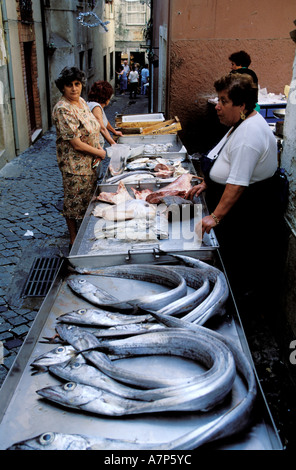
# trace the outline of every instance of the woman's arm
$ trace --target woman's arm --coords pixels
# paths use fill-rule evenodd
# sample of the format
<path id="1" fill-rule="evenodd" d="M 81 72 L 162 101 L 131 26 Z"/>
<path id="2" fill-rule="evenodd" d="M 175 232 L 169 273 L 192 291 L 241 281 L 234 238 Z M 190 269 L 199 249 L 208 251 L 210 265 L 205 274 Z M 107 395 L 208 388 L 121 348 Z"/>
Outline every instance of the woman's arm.
<path id="1" fill-rule="evenodd" d="M 99 123 L 101 127 L 101 133 L 110 145 L 112 145 L 116 143 L 111 136 L 104 124 L 103 119 L 103 114 L 101 109 L 100 106 L 96 106 L 92 111 L 94 116 L 95 116 Z"/>
<path id="2" fill-rule="evenodd" d="M 111 131 L 114 135 L 121 136 L 123 135 L 121 131 L 116 131 L 109 122 L 109 120 L 107 126 L 108 131 Z"/>
<path id="3" fill-rule="evenodd" d="M 227 214 L 234 205 L 238 200 L 246 188 L 245 186 L 236 185 L 230 184 L 226 184 L 225 189 L 217 206 L 211 215 L 204 217 L 197 225 L 196 229 L 197 233 L 200 229 L 200 226 L 198 226 L 201 222 L 202 226 L 201 228 L 202 232 L 204 236 L 204 232 L 209 233 L 211 229 L 215 227 Z"/>
<path id="4" fill-rule="evenodd" d="M 82 142 L 80 138 L 76 136 L 76 138 L 70 140 L 70 144 L 73 146 L 74 150 L 75 150 L 79 152 L 88 154 L 94 157 L 100 158 L 102 160 L 105 158 L 106 152 L 100 145 L 98 149 L 86 143 Z"/>

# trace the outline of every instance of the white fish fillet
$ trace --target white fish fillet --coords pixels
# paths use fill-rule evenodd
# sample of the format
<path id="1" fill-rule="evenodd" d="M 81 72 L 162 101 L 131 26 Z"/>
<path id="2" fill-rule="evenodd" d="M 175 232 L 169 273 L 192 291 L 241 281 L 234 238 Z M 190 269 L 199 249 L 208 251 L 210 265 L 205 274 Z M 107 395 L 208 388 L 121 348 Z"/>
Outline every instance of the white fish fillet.
<path id="1" fill-rule="evenodd" d="M 141 218 L 150 219 L 156 217 L 156 208 L 145 201 L 136 199 L 131 199 L 133 200 L 126 201 L 104 209 L 94 210 L 93 214 L 98 217 L 102 217 L 106 220 L 113 221 L 117 220 L 118 221 L 131 219 L 136 218 Z"/>

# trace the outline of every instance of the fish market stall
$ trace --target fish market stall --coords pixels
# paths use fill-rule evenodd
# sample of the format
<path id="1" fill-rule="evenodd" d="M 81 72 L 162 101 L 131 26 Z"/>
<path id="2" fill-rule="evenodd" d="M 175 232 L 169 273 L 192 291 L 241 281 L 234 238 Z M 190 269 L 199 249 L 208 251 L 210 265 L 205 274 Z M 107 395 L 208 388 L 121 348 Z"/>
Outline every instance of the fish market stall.
<path id="1" fill-rule="evenodd" d="M 128 450 L 148 449 L 152 450 L 192 449 L 205 445 L 207 449 L 272 450 L 282 447 L 256 377 L 250 366 L 249 352 L 233 299 L 228 295 L 223 272 L 199 260 L 192 279 L 187 273 L 194 273 L 182 265 L 182 258 L 171 260 L 176 264 L 120 266 L 114 273 L 114 267 L 97 271 L 98 258 L 71 257 L 72 270 L 64 263 L 41 308 L 0 392 L 0 446 L 3 451 L 19 442 L 41 436 L 28 444 L 30 448 L 63 449 L 63 434 L 67 435 L 67 449 Z M 98 304 L 105 307 L 112 305 L 120 309 L 122 331 L 118 333 L 115 327 L 102 326 L 102 322 L 81 324 L 84 312 L 92 307 L 90 300 L 76 285 L 82 286 L 89 283 L 95 286 Z M 195 323 L 187 320 L 192 313 L 188 302 L 199 290 L 195 284 L 198 272 L 203 273 L 200 288 L 210 279 L 217 286 L 205 295 L 204 301 L 211 301 L 217 288 L 223 299 L 219 308 L 203 327 L 200 312 L 195 315 Z M 175 326 L 167 326 L 159 321 L 148 320 L 139 322 L 138 326 L 144 330 L 133 336 L 140 312 L 132 314 L 134 323 L 130 325 L 130 316 L 126 305 L 166 312 L 181 299 L 183 307 L 187 303 L 187 311 Z M 87 378 L 84 368 L 92 367 L 99 360 L 107 385 L 107 391 L 82 383 Z M 66 404 L 58 397 L 71 393 L 77 389 L 80 402 L 76 407 L 74 397 Z M 57 374 L 61 367 L 63 375 L 68 367 L 77 375 L 70 380 Z M 47 338 L 53 338 L 57 332 L 64 343 L 50 343 Z M 119 395 L 112 391 L 110 400 L 111 384 L 120 389 Z M 64 314 L 76 311 L 76 320 Z M 114 322 L 116 314 L 104 317 Z M 132 398 L 123 398 L 131 393 L 138 395 Z M 135 385 L 138 377 L 143 387 Z M 218 278 L 224 287 L 218 289 Z M 99 347 L 103 348 L 104 354 L 100 356 Z M 184 294 L 184 279 L 188 287 Z M 118 344 L 119 350 L 111 345 Z"/>
<path id="2" fill-rule="evenodd" d="M 110 264 L 111 258 L 115 264 L 126 263 L 140 256 L 141 262 L 153 262 L 159 251 L 182 252 L 207 258 L 211 257 L 213 251 L 219 246 L 214 233 L 206 234 L 203 239 L 195 232 L 196 223 L 208 213 L 203 194 L 192 201 L 185 199 L 187 192 L 202 180 L 197 175 L 185 148 L 178 136 L 162 136 L 119 137 L 126 152 L 125 157 L 121 148 L 115 159 L 111 159 L 107 175 L 97 189 L 86 213 L 71 251 L 71 256 L 91 256 L 98 255 L 102 265 Z M 110 152 L 117 152 L 119 146 L 112 146 Z M 144 154 L 148 158 L 142 158 Z M 123 165 L 121 159 L 125 160 Z"/>
<path id="3" fill-rule="evenodd" d="M 124 136 L 122 143 L 135 151 L 131 162 L 139 163 L 144 147 L 149 144 L 151 157 L 162 157 L 159 145 L 169 145 L 165 152 L 174 163 L 181 158 L 181 173 L 170 178 L 150 177 L 139 178 L 130 170 L 131 181 L 121 177 L 123 173 L 107 175 L 96 191 L 85 215 L 68 259 L 63 262 L 19 353 L 0 391 L 0 449 L 89 450 L 185 450 L 199 449 L 264 450 L 283 449 L 254 369 L 239 315 L 219 257 L 217 240 L 213 231 L 202 239 L 194 230 L 197 222 L 208 213 L 203 195 L 191 202 L 185 199 L 185 195 L 199 179 L 181 142 L 176 135 L 154 136 Z"/>
<path id="4" fill-rule="evenodd" d="M 99 185 L 81 225 L 71 251 L 71 257 L 99 255 L 101 265 L 109 264 L 112 258 L 115 264 L 125 263 L 128 259 L 140 256 L 142 261 L 151 262 L 160 250 L 178 253 L 185 252 L 189 254 L 207 257 L 212 256 L 212 251 L 217 249 L 218 243 L 214 233 L 207 234 L 202 240 L 196 233 L 194 229 L 197 222 L 207 213 L 207 208 L 202 195 L 191 204 L 181 201 L 181 206 L 175 204 L 176 199 L 169 199 L 168 205 L 164 202 L 157 205 L 148 203 L 144 200 L 134 198 L 134 192 L 140 193 L 147 192 L 152 194 L 156 191 L 160 191 L 168 185 L 161 180 L 152 183 L 145 181 L 135 184 L 125 184 L 120 192 L 117 185 L 104 184 Z M 116 205 L 98 201 L 97 198 L 102 194 L 118 195 L 123 193 L 128 199 Z"/>
<path id="5" fill-rule="evenodd" d="M 159 176 L 159 170 L 163 169 L 164 165 L 168 166 L 167 170 L 168 174 L 172 175 L 182 171 L 189 165 L 189 161 L 186 149 L 177 135 L 156 135 L 152 136 L 146 135 L 144 136 L 122 136 L 118 138 L 118 144 L 107 148 L 107 154 L 110 158 L 109 171 L 106 177 L 107 181 L 111 177 L 117 176 L 123 173 L 139 170 L 148 172 L 146 176 Z M 161 175 L 163 179 L 166 175 Z M 168 170 L 174 170 L 169 173 Z"/>

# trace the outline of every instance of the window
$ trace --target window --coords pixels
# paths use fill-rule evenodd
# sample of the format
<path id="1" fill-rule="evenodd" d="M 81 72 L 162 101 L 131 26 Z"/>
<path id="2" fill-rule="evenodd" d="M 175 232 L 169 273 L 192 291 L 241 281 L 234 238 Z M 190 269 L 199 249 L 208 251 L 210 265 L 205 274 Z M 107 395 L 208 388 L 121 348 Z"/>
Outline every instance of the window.
<path id="1" fill-rule="evenodd" d="M 82 52 L 79 52 L 79 66 L 80 70 L 84 70 L 84 51 L 80 51 Z"/>
<path id="2" fill-rule="evenodd" d="M 93 49 L 89 49 L 88 52 L 88 69 L 92 69 L 93 67 Z"/>
<path id="3" fill-rule="evenodd" d="M 33 23 L 33 17 L 32 4 L 32 0 L 19 0 L 20 14 L 21 18 L 21 22 L 26 23 Z"/>
<path id="4" fill-rule="evenodd" d="M 129 25 L 145 25 L 146 23 L 146 12 L 145 5 L 136 0 L 126 0 L 126 23 Z"/>

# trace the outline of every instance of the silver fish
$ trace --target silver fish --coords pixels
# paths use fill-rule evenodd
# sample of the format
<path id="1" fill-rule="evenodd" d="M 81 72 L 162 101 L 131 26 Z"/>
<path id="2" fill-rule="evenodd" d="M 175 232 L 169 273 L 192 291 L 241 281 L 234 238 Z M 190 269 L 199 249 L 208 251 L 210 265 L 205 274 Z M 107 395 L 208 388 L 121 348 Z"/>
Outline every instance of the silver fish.
<path id="1" fill-rule="evenodd" d="M 133 181 L 137 181 L 138 177 L 140 180 L 140 178 L 145 179 L 147 176 L 147 179 L 154 179 L 155 177 L 150 171 L 146 170 L 133 170 L 135 171 L 130 171 L 126 173 L 120 174 L 122 175 L 117 175 L 113 177 L 108 178 L 105 183 L 112 184 L 113 184 L 121 180 L 128 178 L 134 178 Z"/>
<path id="2" fill-rule="evenodd" d="M 73 346 L 69 345 L 61 345 L 37 357 L 31 364 L 32 367 L 38 368 L 42 369 L 50 366 L 51 365 L 64 363 L 77 358 L 77 350 Z M 84 360 L 82 356 L 82 360 Z"/>
<path id="3" fill-rule="evenodd" d="M 184 330 L 181 332 L 166 332 L 161 330 L 156 333 L 148 333 L 140 338 L 134 337 L 124 340 L 103 341 L 102 345 L 107 352 L 126 357 L 144 355 L 144 356 L 156 354 L 165 355 L 181 355 L 200 362 L 204 361 L 205 365 L 209 368 L 221 361 L 219 370 L 222 374 L 223 364 L 229 364 L 228 352 L 216 341 L 213 345 L 207 337 L 206 349 L 205 353 L 203 339 L 201 336 L 195 344 L 190 344 L 193 337 L 184 336 Z M 123 369 L 115 363 L 111 361 L 106 361 L 106 356 L 102 356 L 102 352 L 96 351 L 90 351 L 84 354 L 85 358 L 90 361 L 97 367 L 105 373 L 113 378 L 132 385 L 136 387 L 148 388 L 169 387 L 171 386 L 175 387 L 181 384 L 187 386 L 198 380 L 196 375 L 184 378 L 176 377 L 172 378 L 168 377 L 149 376 L 147 372 L 143 373 L 130 371 Z M 184 344 L 185 337 L 188 344 Z M 213 349 L 209 351 L 211 345 Z"/>
<path id="4" fill-rule="evenodd" d="M 121 308 L 131 309 L 131 305 L 126 303 L 121 302 L 115 297 L 111 295 L 104 290 L 99 287 L 95 286 L 82 277 L 75 277 L 77 278 L 68 279 L 67 283 L 72 290 L 79 296 L 83 298 L 91 303 L 95 305 L 100 306 L 105 304 L 120 303 Z"/>
<path id="5" fill-rule="evenodd" d="M 185 315 L 183 316 L 183 320 L 196 323 L 196 324 L 203 325 L 207 320 L 215 315 L 224 313 L 224 305 L 228 297 L 228 290 L 225 290 L 225 284 L 220 276 L 218 276 L 213 289 L 207 298 L 195 308 Z"/>
<path id="6" fill-rule="evenodd" d="M 235 360 L 237 371 L 241 374 L 245 381 L 247 386 L 247 393 L 238 404 L 211 422 L 206 432 L 198 429 L 187 434 L 180 438 L 178 443 L 171 441 L 169 449 L 194 449 L 212 441 L 232 435 L 245 429 L 250 423 L 251 416 L 256 399 L 257 391 L 256 379 L 252 365 L 244 353 L 233 341 L 218 333 L 201 326 L 173 317 L 156 314 L 152 314 L 157 320 L 171 328 L 186 328 L 198 334 L 202 331 L 214 338 L 221 340 L 229 349 L 232 353 Z"/>
<path id="7" fill-rule="evenodd" d="M 170 255 L 188 266 L 197 269 L 207 277 L 209 281 L 214 284 L 213 290 L 205 300 L 189 313 L 183 317 L 183 320 L 189 321 L 201 325 L 205 324 L 207 320 L 215 315 L 225 313 L 224 306 L 229 296 L 229 287 L 224 273 L 217 268 L 206 263 L 198 259 L 182 255 Z"/>
<path id="8" fill-rule="evenodd" d="M 180 332 L 165 329 L 161 327 L 154 332 L 143 333 L 140 340 L 136 335 L 124 340 L 113 340 L 109 341 L 96 338 L 93 334 L 72 325 L 59 325 L 57 330 L 61 337 L 75 347 L 79 352 L 83 352 L 84 357 L 107 375 L 116 380 L 126 383 L 131 384 L 135 387 L 146 388 L 156 388 L 161 387 L 176 386 L 180 384 L 189 384 L 193 381 L 196 382 L 196 376 L 189 378 L 166 378 L 131 371 L 122 368 L 108 358 L 104 352 L 114 354 L 118 357 L 129 357 L 133 356 L 163 354 L 168 355 L 180 355 L 195 360 L 204 362 L 207 367 L 211 368 L 220 361 L 224 359 L 224 363 L 228 363 L 227 351 L 216 341 L 213 345 L 207 336 L 206 346 L 207 350 L 212 346 L 212 351 L 205 353 L 203 349 L 203 337 L 191 337 L 191 339 L 184 329 L 180 336 Z M 184 330 L 186 335 L 186 341 L 184 344 Z M 222 371 L 223 367 L 220 365 L 218 370 Z"/>
<path id="9" fill-rule="evenodd" d="M 118 325 L 113 327 L 102 329 L 98 329 L 92 333 L 98 338 L 111 337 L 120 337 L 125 336 L 140 335 L 154 330 L 158 331 L 163 328 L 163 327 L 158 324 L 148 323 L 136 323 L 136 324 Z"/>
<path id="10" fill-rule="evenodd" d="M 75 350 L 79 352 L 97 348 L 100 346 L 100 341 L 93 333 L 86 330 L 73 325 L 63 324 L 59 324 L 56 328 L 57 333 L 61 337 L 63 341 L 65 341 L 71 345 Z"/>
<path id="11" fill-rule="evenodd" d="M 122 397 L 136 400 L 149 401 L 161 399 L 170 396 L 175 396 L 187 390 L 189 386 L 196 385 L 205 379 L 204 373 L 193 378 L 192 383 L 187 380 L 183 383 L 173 386 L 145 390 L 133 387 L 129 387 L 108 376 L 97 368 L 87 363 L 75 362 L 73 361 L 68 364 L 56 365 L 49 367 L 49 371 L 60 378 L 69 381 L 88 385 L 105 390 Z M 206 372 L 205 372 L 207 380 L 209 381 L 211 375 L 213 381 L 217 373 L 221 374 L 222 355 L 220 361 L 216 361 L 215 366 L 213 366 Z"/>
<path id="12" fill-rule="evenodd" d="M 116 380 L 119 378 L 120 381 L 142 388 L 154 388 L 175 385 L 184 380 L 172 379 L 171 380 L 159 377 L 148 376 L 145 374 L 140 374 L 137 372 L 128 371 L 118 366 L 109 359 L 107 355 L 98 350 L 103 344 L 103 340 L 99 339 L 92 333 L 78 327 L 71 325 L 62 324 L 57 326 L 57 331 L 61 338 L 69 343 L 74 353 L 71 358 L 75 357 L 75 352 L 83 352 L 84 357 L 92 362 L 97 367 L 109 376 Z M 52 365 L 57 363 L 57 359 L 53 353 L 48 360 L 46 357 L 43 361 L 47 366 L 50 358 L 52 361 Z M 145 342 L 146 351 L 150 351 L 151 355 L 151 344 L 146 344 Z M 108 345 L 105 340 L 104 342 L 105 349 Z M 122 351 L 120 351 L 120 355 L 122 356 Z M 114 353 L 117 357 L 118 353 Z M 163 329 L 161 326 L 159 329 Z"/>
<path id="13" fill-rule="evenodd" d="M 144 315 L 146 314 L 140 315 L 125 314 L 118 312 L 113 312 L 106 310 L 100 309 L 86 308 L 81 309 L 63 314 L 58 317 L 58 320 L 65 323 L 71 323 L 82 325 L 101 326 L 108 327 L 138 323 L 147 321 L 152 318 L 150 314 Z"/>
<path id="14" fill-rule="evenodd" d="M 193 293 L 187 295 L 169 304 L 158 312 L 167 315 L 175 315 L 173 314 L 181 315 L 192 310 L 203 301 L 206 299 L 210 291 L 210 284 L 208 279 L 202 276 L 196 269 L 188 267 L 180 266 L 173 266 L 175 267 L 165 266 L 169 269 L 172 269 L 176 272 L 180 274 L 185 279 L 187 286 L 196 289 Z"/>
<path id="15" fill-rule="evenodd" d="M 229 410 L 221 413 L 214 412 L 213 419 L 206 427 L 197 428 L 185 434 L 180 437 L 164 443 L 144 443 L 124 440 L 92 438 L 81 436 L 64 435 L 61 439 L 58 434 L 54 433 L 52 439 L 48 436 L 40 442 L 40 436 L 21 442 L 10 447 L 11 450 L 42 449 L 43 447 L 49 450 L 53 450 L 57 449 L 61 450 L 69 447 L 76 448 L 76 441 L 79 448 L 92 449 L 122 449 L 131 450 L 136 449 L 147 450 L 151 449 L 158 450 L 189 450 L 198 448 L 205 444 L 241 431 L 249 425 L 250 417 L 256 397 L 256 383 L 254 373 L 250 363 L 243 353 L 234 343 L 222 336 L 205 328 L 171 317 L 155 314 L 158 320 L 174 327 L 188 328 L 197 333 L 202 331 L 212 337 L 217 338 L 228 345 L 234 354 L 237 369 L 245 379 L 247 383 L 247 394 L 239 403 Z M 50 441 L 49 447 L 45 446 L 45 441 Z M 85 447 L 84 442 L 88 442 Z"/>
<path id="16" fill-rule="evenodd" d="M 169 287 L 167 291 L 157 294 L 135 298 L 120 302 L 118 301 L 106 301 L 103 299 L 96 299 L 95 286 L 85 280 L 83 292 L 79 287 L 78 280 L 69 279 L 68 283 L 72 289 L 89 300 L 99 306 L 106 306 L 114 308 L 130 308 L 134 306 L 144 309 L 158 310 L 181 297 L 187 295 L 187 287 L 186 282 L 182 276 L 176 272 L 166 268 L 158 266 L 145 264 L 134 264 L 127 266 L 117 266 L 104 268 L 93 271 L 82 270 L 84 274 L 94 274 L 98 276 L 115 277 L 138 280 L 155 283 Z M 93 294 L 86 297 L 86 292 L 90 292 Z"/>
<path id="17" fill-rule="evenodd" d="M 199 376 L 197 380 L 185 378 L 183 380 L 184 386 L 171 396 L 162 397 L 151 402 L 137 401 L 120 397 L 108 391 L 75 382 L 71 382 L 60 386 L 47 387 L 37 391 L 38 394 L 48 399 L 68 407 L 75 408 L 97 414 L 116 416 L 144 413 L 185 410 L 186 411 L 207 410 L 219 403 L 231 391 L 235 376 L 235 364 L 231 353 L 224 347 L 225 353 L 221 359 L 222 344 L 214 350 L 208 337 L 206 341 L 202 340 L 202 335 L 192 334 L 189 330 L 171 328 L 164 331 L 166 335 L 157 333 L 153 345 L 159 354 L 180 355 L 196 359 L 214 367 L 215 373 L 211 375 L 203 374 L 203 381 Z M 143 347 L 136 336 L 133 343 L 123 340 L 116 340 L 115 350 L 123 349 L 125 353 L 140 355 L 144 353 Z M 153 333 L 149 333 L 145 336 L 153 336 Z M 216 340 L 215 345 L 220 341 Z"/>
<path id="18" fill-rule="evenodd" d="M 49 367 L 49 371 L 58 377 L 68 381 L 81 383 L 82 384 L 88 385 L 108 391 L 116 395 L 126 398 L 138 400 L 145 400 L 149 401 L 156 397 L 163 396 L 159 390 L 157 389 L 152 392 L 126 386 L 108 376 L 95 367 L 86 363 L 83 363 L 79 362 L 73 362 L 66 365 L 57 365 Z"/>
<path id="19" fill-rule="evenodd" d="M 145 443 L 141 443 L 136 440 L 132 441 L 100 437 L 95 437 L 78 434 L 70 434 L 48 431 L 26 440 L 21 441 L 10 446 L 7 450 L 44 450 L 48 451 L 69 450 L 141 450 L 145 447 L 152 450 L 157 447 L 153 444 L 149 445 Z"/>

